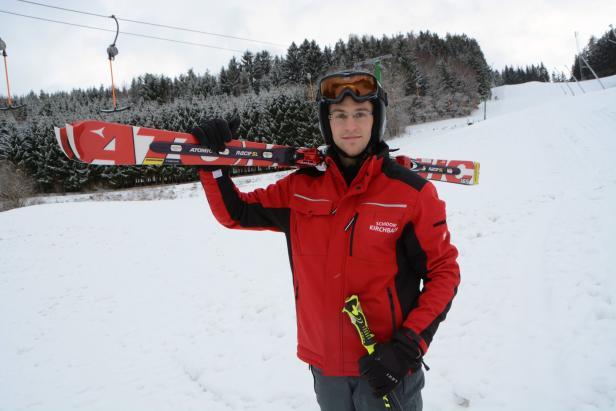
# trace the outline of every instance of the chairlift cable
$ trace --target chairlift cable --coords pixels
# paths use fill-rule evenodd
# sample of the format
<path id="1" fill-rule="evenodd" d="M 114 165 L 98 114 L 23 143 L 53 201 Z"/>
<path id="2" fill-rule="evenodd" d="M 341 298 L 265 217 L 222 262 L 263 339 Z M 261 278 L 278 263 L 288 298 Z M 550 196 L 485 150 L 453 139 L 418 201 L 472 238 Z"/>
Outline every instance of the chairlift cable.
<path id="1" fill-rule="evenodd" d="M 195 29 L 149 22 L 140 20 L 121 18 L 118 17 L 118 20 L 133 23 L 157 27 L 190 32 L 207 35 L 251 42 L 256 43 L 265 44 L 279 48 L 282 47 L 286 49 L 287 45 L 282 44 L 242 37 L 203 31 Z M 98 17 L 107 18 L 110 16 L 91 12 L 84 11 L 68 8 L 51 5 L 28 0 L 17 0 L 23 3 L 60 10 Z"/>

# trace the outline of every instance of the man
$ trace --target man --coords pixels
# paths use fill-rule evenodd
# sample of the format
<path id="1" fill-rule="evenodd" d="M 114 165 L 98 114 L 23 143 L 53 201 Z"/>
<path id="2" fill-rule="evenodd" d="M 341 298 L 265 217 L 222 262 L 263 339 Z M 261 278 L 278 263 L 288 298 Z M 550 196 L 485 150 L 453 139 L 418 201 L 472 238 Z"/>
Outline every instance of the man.
<path id="1" fill-rule="evenodd" d="M 295 293 L 299 358 L 309 364 L 314 377 L 317 400 L 322 410 L 381 410 L 385 408 L 383 396 L 387 394 L 393 409 L 422 410 L 421 390 L 425 382 L 421 365 L 439 323 L 445 319 L 460 280 L 456 248 L 451 244 L 446 222 L 445 207 L 432 184 L 390 159 L 388 147 L 383 141 L 386 119 L 387 96 L 371 73 L 345 71 L 326 76 L 320 81 L 317 100 L 320 129 L 328 148 L 324 169 L 310 168 L 295 172 L 264 189 L 242 194 L 237 190 L 225 169 L 200 170 L 200 177 L 211 209 L 220 223 L 229 228 L 280 231 L 286 235 Z M 375 353 L 367 355 L 356 331 L 342 310 L 346 297 L 357 294 L 377 342 Z M 225 120 L 211 120 L 194 129 L 193 133 L 201 143 L 221 152 L 233 135 Z"/>

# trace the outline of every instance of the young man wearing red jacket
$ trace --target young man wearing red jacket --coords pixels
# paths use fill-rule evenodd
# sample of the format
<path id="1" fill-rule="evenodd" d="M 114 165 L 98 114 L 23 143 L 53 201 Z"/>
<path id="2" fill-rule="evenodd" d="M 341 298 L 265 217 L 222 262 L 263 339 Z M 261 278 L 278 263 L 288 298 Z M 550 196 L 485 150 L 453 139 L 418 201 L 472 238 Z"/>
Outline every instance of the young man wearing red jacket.
<path id="1" fill-rule="evenodd" d="M 446 221 L 445 204 L 440 200 L 432 184 L 389 158 L 389 148 L 383 141 L 386 119 L 387 96 L 374 76 L 369 73 L 344 71 L 326 76 L 320 81 L 317 100 L 320 126 L 328 150 L 324 167 L 303 169 L 293 173 L 266 188 L 247 193 L 239 192 L 224 168 L 201 170 L 200 176 L 210 207 L 219 222 L 229 228 L 278 231 L 286 234 L 295 295 L 298 339 L 297 356 L 309 364 L 314 377 L 317 400 L 322 410 L 382 410 L 385 406 L 382 396 L 388 395 L 393 409 L 422 410 L 421 390 L 424 384 L 422 362 L 440 322 L 444 320 L 457 290 L 459 279 L 456 248 L 451 244 Z M 367 355 L 355 329 L 342 310 L 346 297 L 357 294 L 377 343 L 374 354 Z M 225 120 L 209 120 L 193 130 L 200 143 L 221 152 L 233 134 Z"/>

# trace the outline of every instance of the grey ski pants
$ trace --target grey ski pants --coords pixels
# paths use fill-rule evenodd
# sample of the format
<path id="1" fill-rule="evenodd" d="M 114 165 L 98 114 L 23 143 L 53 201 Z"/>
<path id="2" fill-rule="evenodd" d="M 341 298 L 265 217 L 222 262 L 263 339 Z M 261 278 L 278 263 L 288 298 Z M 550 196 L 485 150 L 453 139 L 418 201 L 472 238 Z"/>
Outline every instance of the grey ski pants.
<path id="1" fill-rule="evenodd" d="M 373 395 L 372 390 L 367 381 L 360 377 L 341 377 L 323 376 L 319 369 L 311 366 L 310 369 L 314 378 L 314 388 L 321 411 L 410 411 L 421 411 L 423 406 L 421 391 L 424 385 L 424 375 L 422 369 L 407 376 L 403 380 L 389 396 L 392 408 L 386 409 L 382 398 L 378 398 Z"/>

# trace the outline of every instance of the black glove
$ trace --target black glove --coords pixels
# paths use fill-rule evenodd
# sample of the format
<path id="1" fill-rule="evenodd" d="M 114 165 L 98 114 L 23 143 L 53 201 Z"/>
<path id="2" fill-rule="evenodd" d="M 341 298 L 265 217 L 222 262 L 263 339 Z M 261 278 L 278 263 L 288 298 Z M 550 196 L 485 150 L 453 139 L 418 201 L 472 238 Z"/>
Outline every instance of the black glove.
<path id="1" fill-rule="evenodd" d="M 193 128 L 191 132 L 198 140 L 199 144 L 207 147 L 215 152 L 220 152 L 226 149 L 225 143 L 229 142 L 232 139 L 239 128 L 240 122 L 239 117 L 236 117 L 228 123 L 223 119 L 216 119 L 208 120 Z"/>
<path id="2" fill-rule="evenodd" d="M 412 336 L 414 334 L 409 330 L 402 329 L 395 333 L 391 340 L 387 343 L 379 344 L 375 345 L 375 351 L 371 354 L 360 358 L 359 363 L 360 373 L 367 378 L 370 385 L 373 389 L 375 396 L 381 397 L 391 392 L 402 380 L 408 373 L 417 371 L 422 366 L 422 351 Z"/>

